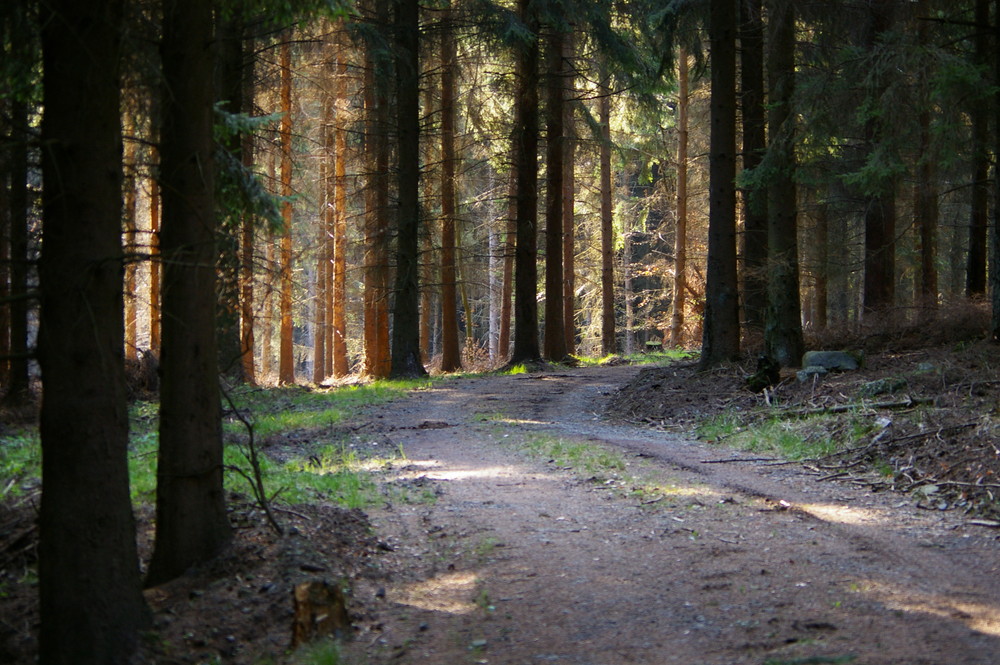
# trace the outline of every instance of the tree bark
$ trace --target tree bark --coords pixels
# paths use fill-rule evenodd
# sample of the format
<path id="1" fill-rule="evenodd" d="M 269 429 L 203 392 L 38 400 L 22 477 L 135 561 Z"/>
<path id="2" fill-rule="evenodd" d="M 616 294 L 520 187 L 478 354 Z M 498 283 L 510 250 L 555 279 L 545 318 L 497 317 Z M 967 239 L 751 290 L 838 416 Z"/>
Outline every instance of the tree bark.
<path id="1" fill-rule="evenodd" d="M 255 312 L 254 289 L 254 245 L 255 241 L 254 214 L 250 212 L 244 212 L 241 222 L 240 239 L 240 273 L 239 277 L 240 299 L 240 350 L 244 381 L 252 386 L 258 383 L 254 360 L 255 339 L 254 334 Z M 248 58 L 243 84 L 242 104 L 244 112 L 252 114 L 254 94 L 254 66 L 252 58 Z M 254 136 L 247 132 L 242 138 L 241 160 L 246 171 L 252 170 L 254 163 Z M 244 46 L 244 51 L 252 53 L 252 40 Z"/>
<path id="2" fill-rule="evenodd" d="M 537 287 L 537 203 L 539 111 L 538 105 L 539 59 L 537 6 L 534 0 L 518 0 L 518 13 L 525 30 L 532 36 L 518 46 L 516 58 L 518 89 L 515 116 L 514 143 L 515 158 L 514 169 L 517 177 L 515 270 L 514 281 L 514 345 L 510 363 L 536 362 L 541 359 L 538 337 Z"/>
<path id="3" fill-rule="evenodd" d="M 575 45 L 574 34 L 571 30 L 564 38 L 562 64 L 563 82 L 563 113 L 564 117 L 563 148 L 563 179 L 562 184 L 563 244 L 562 249 L 563 271 L 563 320 L 566 355 L 576 354 L 575 291 L 575 157 L 574 104 L 575 72 L 573 62 L 575 55 Z"/>
<path id="4" fill-rule="evenodd" d="M 672 286 L 671 318 L 669 343 L 672 348 L 680 348 L 683 343 L 683 331 L 686 301 L 687 239 L 688 165 L 689 113 L 690 100 L 689 95 L 689 56 L 686 48 L 681 48 L 678 57 L 678 83 L 677 120 L 678 142 L 677 154 L 676 223 L 674 250 L 674 268 Z"/>
<path id="5" fill-rule="evenodd" d="M 124 229 L 125 271 L 124 285 L 125 301 L 125 332 L 124 351 L 126 360 L 134 360 L 138 359 L 136 281 L 137 263 L 135 256 L 137 249 L 136 237 L 137 233 L 136 204 L 137 179 L 136 175 L 137 165 L 137 150 L 135 114 L 134 109 L 127 109 L 124 114 L 123 128 L 126 135 L 123 160 L 123 188 L 124 204 L 122 215 Z"/>
<path id="6" fill-rule="evenodd" d="M 348 375 L 346 311 L 347 307 L 346 268 L 347 244 L 346 164 L 347 146 L 346 142 L 347 128 L 347 65 L 344 53 L 342 22 L 338 27 L 336 50 L 336 123 L 334 129 L 335 157 L 334 172 L 334 218 L 333 241 L 334 249 L 332 295 L 333 300 L 332 317 L 332 344 L 329 350 L 332 354 L 333 376 L 339 378 Z"/>
<path id="7" fill-rule="evenodd" d="M 280 47 L 280 91 L 282 119 L 280 125 L 281 155 L 281 193 L 285 200 L 282 207 L 283 227 L 280 239 L 280 307 L 279 346 L 279 383 L 288 385 L 295 383 L 293 335 L 294 335 L 293 322 L 292 238 L 293 208 L 290 199 L 292 192 L 292 115 L 291 34 L 286 34 Z"/>
<path id="8" fill-rule="evenodd" d="M 149 320 L 150 350 L 158 359 L 161 352 L 161 296 L 162 264 L 160 248 L 160 234 L 161 202 L 159 180 L 155 176 L 149 181 L 150 191 L 149 211 L 150 219 L 150 273 L 149 296 Z M 155 165 L 159 167 L 159 152 L 154 145 L 150 150 L 151 160 Z"/>
<path id="9" fill-rule="evenodd" d="M 162 376 L 161 394 L 155 547 L 146 582 L 152 587 L 179 576 L 192 565 L 214 558 L 232 539 L 223 490 L 223 454 L 216 336 L 216 217 L 213 175 L 213 45 L 211 5 L 197 0 L 168 0 L 165 4 L 161 47 L 165 90 L 161 147 L 161 180 L 163 184 L 163 226 L 161 245 L 164 264 Z"/>
<path id="10" fill-rule="evenodd" d="M 989 137 L 989 105 L 983 101 L 976 100 L 968 111 L 971 119 L 972 161 L 971 215 L 970 220 L 965 292 L 967 297 L 980 297 L 986 295 L 989 215 L 989 176 L 990 160 Z M 975 0 L 974 18 L 976 25 L 974 29 L 974 63 L 985 72 L 989 67 L 989 36 L 988 27 L 990 23 L 989 0 Z"/>
<path id="11" fill-rule="evenodd" d="M 559 25 L 551 25 L 547 48 L 547 82 L 546 91 L 547 101 L 546 186 L 546 230 L 544 356 L 551 361 L 563 361 L 567 356 L 563 303 L 564 288 L 563 267 L 563 225 L 564 131 L 564 85 L 563 48 L 564 36 Z"/>
<path id="12" fill-rule="evenodd" d="M 442 164 L 441 187 L 441 264 L 442 372 L 453 372 L 461 369 L 461 351 L 457 310 L 456 251 L 456 206 L 455 183 L 456 160 L 455 153 L 455 92 L 456 56 L 450 6 L 442 16 L 443 27 L 441 33 L 441 160 Z"/>
<path id="13" fill-rule="evenodd" d="M 740 337 L 736 259 L 735 181 L 735 132 L 736 120 L 735 97 L 736 23 L 737 8 L 734 0 L 710 0 L 711 77 L 710 202 L 703 342 L 700 367 L 705 369 L 736 358 L 740 349 Z"/>
<path id="14" fill-rule="evenodd" d="M 602 299 L 602 355 L 611 355 L 617 352 L 614 293 L 613 244 L 614 240 L 611 173 L 610 92 L 607 82 L 607 78 L 604 74 L 600 90 L 599 113 L 599 123 L 601 130 L 600 161 L 601 239 L 602 268 L 601 273 Z"/>
<path id="15" fill-rule="evenodd" d="M 500 324 L 498 343 L 498 355 L 501 364 L 508 358 L 511 352 L 510 338 L 515 255 L 516 251 L 517 223 L 517 195 L 518 179 L 515 161 L 517 156 L 513 154 L 508 190 L 508 206 L 504 244 L 504 253 L 500 308 Z"/>
<path id="16" fill-rule="evenodd" d="M 420 174 L 419 31 L 419 4 L 417 0 L 395 0 L 395 27 L 398 163 L 398 221 L 397 260 L 391 346 L 391 377 L 417 377 L 427 374 L 421 359 L 419 341 L 419 286 L 418 282 L 420 206 L 419 195 Z"/>
<path id="17" fill-rule="evenodd" d="M 742 166 L 746 171 L 759 167 L 766 145 L 766 128 L 764 86 L 764 35 L 761 0 L 739 0 L 741 13 L 740 40 L 742 135 Z M 767 303 L 768 217 L 766 191 L 749 189 L 743 191 L 742 199 L 744 228 L 743 239 L 743 284 L 744 321 L 748 328 L 763 329 L 766 316 Z"/>
<path id="18" fill-rule="evenodd" d="M 128 476 L 128 420 L 124 377 L 121 219 L 122 203 L 122 158 L 119 72 L 123 3 L 52 0 L 42 8 L 43 104 L 42 145 L 44 239 L 40 267 L 41 300 L 39 354 L 43 383 L 40 422 L 43 488 L 40 511 L 39 574 L 40 617 L 39 662 L 43 665 L 128 664 L 150 619 L 142 594 Z"/>
<path id="19" fill-rule="evenodd" d="M 795 119 L 792 108 L 795 79 L 795 15 L 792 0 L 768 0 L 769 28 L 768 51 L 768 134 L 776 171 L 768 185 L 768 305 L 765 329 L 765 345 L 768 355 L 782 366 L 799 368 L 804 349 L 802 333 L 797 238 L 797 190 L 795 182 Z"/>

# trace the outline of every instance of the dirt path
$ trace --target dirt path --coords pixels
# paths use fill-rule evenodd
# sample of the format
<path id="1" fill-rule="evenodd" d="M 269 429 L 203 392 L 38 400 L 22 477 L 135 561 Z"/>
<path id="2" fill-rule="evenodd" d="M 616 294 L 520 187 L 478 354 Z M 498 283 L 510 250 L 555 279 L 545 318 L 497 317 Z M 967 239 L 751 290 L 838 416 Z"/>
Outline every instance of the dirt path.
<path id="1" fill-rule="evenodd" d="M 393 442 L 403 445 L 408 461 L 398 480 L 439 494 L 435 503 L 397 504 L 370 515 L 382 538 L 396 546 L 389 555 L 395 574 L 376 610 L 378 626 L 351 646 L 373 662 L 445 664 L 478 663 L 653 664 L 824 663 L 961 665 L 1000 663 L 1000 558 L 994 532 L 965 522 L 958 513 L 917 510 L 906 496 L 867 493 L 800 473 L 795 466 L 766 466 L 752 461 L 705 463 L 739 457 L 730 451 L 665 434 L 609 425 L 597 418 L 609 393 L 627 381 L 637 369 L 625 367 L 455 380 L 391 406 L 376 418 Z M 624 488 L 589 480 L 584 471 L 560 468 L 523 454 L 522 437 L 538 435 L 615 446 L 630 460 L 629 470 L 670 489 L 666 499 L 648 505 Z M 382 596 L 382 590 L 359 588 L 356 593 Z"/>

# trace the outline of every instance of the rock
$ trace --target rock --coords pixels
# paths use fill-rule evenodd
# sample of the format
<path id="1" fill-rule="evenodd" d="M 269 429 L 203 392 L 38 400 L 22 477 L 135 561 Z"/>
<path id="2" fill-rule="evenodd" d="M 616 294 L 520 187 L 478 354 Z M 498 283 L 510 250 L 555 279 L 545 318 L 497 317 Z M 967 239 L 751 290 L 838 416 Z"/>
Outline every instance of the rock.
<path id="1" fill-rule="evenodd" d="M 800 383 L 805 383 L 812 380 L 816 377 L 823 376 L 829 373 L 829 370 L 825 367 L 817 365 L 810 366 L 807 366 L 800 370 L 796 374 L 797 378 Z"/>
<path id="2" fill-rule="evenodd" d="M 859 362 L 854 356 L 848 353 L 839 351 L 810 351 L 803 354 L 802 366 L 806 368 L 815 366 L 827 368 L 827 370 L 846 371 L 851 371 L 859 369 Z"/>

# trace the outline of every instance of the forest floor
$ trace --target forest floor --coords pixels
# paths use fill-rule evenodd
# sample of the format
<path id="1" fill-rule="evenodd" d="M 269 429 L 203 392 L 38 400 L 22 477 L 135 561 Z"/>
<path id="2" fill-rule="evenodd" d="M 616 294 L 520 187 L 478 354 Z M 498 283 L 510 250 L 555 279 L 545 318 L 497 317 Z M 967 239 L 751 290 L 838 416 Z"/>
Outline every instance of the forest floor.
<path id="1" fill-rule="evenodd" d="M 698 665 L 848 663 L 871 665 L 984 665 L 1000 662 L 1000 556 L 995 506 L 1000 441 L 994 430 L 1000 379 L 988 344 L 870 353 L 863 369 L 800 385 L 791 375 L 766 395 L 749 393 L 742 380 L 753 368 L 736 365 L 699 375 L 691 363 L 645 368 L 626 366 L 551 368 L 523 374 L 454 378 L 355 416 L 348 430 L 360 455 L 401 448 L 406 455 L 378 472 L 386 501 L 364 513 L 321 504 L 292 506 L 278 513 L 285 535 L 275 536 L 250 505 L 234 505 L 240 534 L 231 553 L 204 569 L 146 593 L 155 619 L 144 648 L 143 663 L 232 663 L 323 662 L 319 656 L 287 660 L 293 620 L 291 587 L 297 582 L 326 579 L 348 588 L 352 638 L 342 648 L 343 663 L 616 665 L 625 663 Z M 7 587 L 0 605 L 0 659 L 30 657 L 34 588 Z M 791 463 L 751 437 L 754 432 L 816 443 L 839 441 L 847 450 L 836 454 L 819 444 L 816 455 Z M 309 441 L 299 437 L 264 452 L 310 456 Z M 18 551 L 0 539 L 0 553 Z M 151 516 L 139 515 L 144 534 Z"/>

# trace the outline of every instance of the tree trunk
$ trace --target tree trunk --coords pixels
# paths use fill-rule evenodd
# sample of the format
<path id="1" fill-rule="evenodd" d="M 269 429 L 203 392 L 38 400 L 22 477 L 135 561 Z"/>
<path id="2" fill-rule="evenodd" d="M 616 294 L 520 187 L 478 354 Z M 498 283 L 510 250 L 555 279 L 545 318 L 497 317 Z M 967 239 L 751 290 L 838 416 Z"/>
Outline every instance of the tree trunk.
<path id="1" fill-rule="evenodd" d="M 292 90 L 291 63 L 291 34 L 286 34 L 280 47 L 280 92 L 282 117 L 280 127 L 281 153 L 281 193 L 285 200 L 282 207 L 283 227 L 280 242 L 280 316 L 279 339 L 279 383 L 288 385 L 295 382 L 293 337 L 294 333 L 293 323 L 292 238 L 293 208 L 290 199 L 292 192 Z"/>
<path id="2" fill-rule="evenodd" d="M 992 307 L 991 338 L 994 343 L 1000 342 L 1000 270 L 996 269 L 1000 260 L 1000 205 L 995 203 L 993 209 L 992 230 L 990 238 L 991 248 L 991 265 L 995 267 L 990 272 L 990 280 Z M 993 108 L 995 128 L 994 137 L 994 155 L 1000 155 L 1000 0 L 994 0 L 994 60 L 993 64 L 994 88 Z M 1000 202 L 1000 168 L 994 167 L 994 202 Z"/>
<path id="3" fill-rule="evenodd" d="M 751 170 L 759 167 L 766 145 L 766 129 L 764 87 L 764 42 L 761 0 L 740 0 L 741 22 L 740 28 L 741 102 L 743 136 L 742 161 L 743 170 Z M 766 192 L 761 190 L 744 190 L 742 199 L 744 228 L 743 267 L 743 283 L 744 320 L 747 327 L 760 330 L 764 327 L 767 304 L 768 217 Z"/>
<path id="4" fill-rule="evenodd" d="M 254 216 L 253 212 L 244 212 L 241 222 L 240 253 L 240 350 L 244 381 L 253 386 L 258 382 L 254 362 L 254 327 L 255 313 L 254 290 L 254 243 L 255 239 Z M 254 95 L 254 70 L 253 59 L 249 57 L 243 82 L 243 101 L 244 111 L 248 113 L 252 112 Z M 244 168 L 249 172 L 254 167 L 254 136 L 247 132 L 242 138 L 242 148 L 241 157 Z M 246 52 L 253 53 L 252 41 L 243 47 Z"/>
<path id="5" fill-rule="evenodd" d="M 457 311 L 456 256 L 456 206 L 455 183 L 456 160 L 455 153 L 455 90 L 456 56 L 450 6 L 442 16 L 441 47 L 441 159 L 442 165 L 441 188 L 441 248 L 442 372 L 453 372 L 461 369 L 461 352 Z M 471 323 L 467 319 L 466 327 Z"/>
<path id="6" fill-rule="evenodd" d="M 389 294 L 388 239 L 389 194 L 388 179 L 389 148 L 387 137 L 388 115 L 387 64 L 380 55 L 380 49 L 370 48 L 366 50 L 365 91 L 366 121 L 367 125 L 365 147 L 367 168 L 365 228 L 364 329 L 365 373 L 374 378 L 386 378 L 390 372 L 388 299 Z M 387 13 L 385 0 L 376 0 L 374 13 L 381 18 Z"/>
<path id="7" fill-rule="evenodd" d="M 11 218 L 10 199 L 10 163 L 8 151 L 0 151 L 0 386 L 8 386 L 10 366 L 10 326 L 11 320 L 9 299 L 11 295 L 10 286 L 10 222 Z M 0 100 L 0 140 L 7 144 L 12 140 L 9 125 L 5 120 L 9 106 L 7 100 Z"/>
<path id="8" fill-rule="evenodd" d="M 984 101 L 976 100 L 970 108 L 972 149 L 972 169 L 971 210 L 965 292 L 967 297 L 979 297 L 986 295 L 989 213 L 989 175 L 990 161 L 989 138 L 989 105 Z M 975 0 L 974 57 L 975 64 L 985 72 L 989 67 L 989 0 Z"/>
<path id="9" fill-rule="evenodd" d="M 602 269 L 601 274 L 602 296 L 602 355 L 611 355 L 617 352 L 615 318 L 613 254 L 613 216 L 611 174 L 610 91 L 604 75 L 600 89 L 599 114 L 599 124 L 601 129 L 600 162 L 601 236 Z"/>
<path id="10" fill-rule="evenodd" d="M 30 396 L 28 341 L 29 300 L 27 296 L 29 283 L 28 226 L 29 192 L 29 158 L 28 143 L 30 139 L 29 111 L 26 99 L 15 97 L 10 104 L 11 116 L 10 179 L 10 292 L 14 297 L 10 303 L 10 348 L 8 380 L 5 401 L 10 404 L 19 404 L 27 402 Z M 11 52 L 22 68 L 31 69 L 33 57 L 30 52 L 27 5 L 19 0 L 14 10 L 19 24 L 12 32 Z"/>
<path id="11" fill-rule="evenodd" d="M 544 356 L 551 361 L 563 361 L 567 356 L 563 303 L 564 286 L 563 271 L 563 221 L 564 135 L 564 37 L 558 24 L 550 27 L 549 42 L 547 46 L 547 122 L 546 167 L 547 180 L 546 191 L 546 232 Z"/>
<path id="12" fill-rule="evenodd" d="M 674 250 L 675 263 L 673 272 L 670 335 L 670 347 L 675 348 L 682 347 L 686 299 L 687 240 L 688 152 L 689 77 L 688 54 L 687 49 L 681 48 L 678 57 L 678 84 L 677 121 L 678 143 L 677 153 L 676 224 Z"/>
<path id="13" fill-rule="evenodd" d="M 563 83 L 563 115 L 564 113 L 562 202 L 563 224 L 563 319 L 566 355 L 576 354 L 575 277 L 575 155 L 574 106 L 575 72 L 573 62 L 575 51 L 574 33 L 572 31 L 565 35 L 562 63 Z"/>
<path id="14" fill-rule="evenodd" d="M 334 250 L 333 271 L 332 346 L 333 376 L 339 378 L 349 374 L 347 353 L 346 326 L 347 292 L 346 285 L 347 225 L 346 184 L 347 86 L 347 66 L 344 53 L 343 34 L 343 24 L 338 24 L 336 64 L 336 122 L 334 130 L 335 155 L 334 174 L 334 227 L 333 240 Z"/>
<path id="15" fill-rule="evenodd" d="M 706 287 L 702 354 L 699 367 L 705 369 L 739 357 L 740 337 L 736 259 L 735 181 L 735 131 L 736 121 L 735 96 L 736 24 L 737 7 L 734 0 L 710 0 L 711 77 L 710 201 Z"/>
<path id="16" fill-rule="evenodd" d="M 512 159 L 512 166 L 509 179 L 508 196 L 508 207 L 506 223 L 506 233 L 504 243 L 504 254 L 501 290 L 499 334 L 498 341 L 498 353 L 501 364 L 508 358 L 511 352 L 510 339 L 514 269 L 517 231 L 517 196 L 518 178 L 514 155 Z"/>
<path id="17" fill-rule="evenodd" d="M 795 18 L 792 0 L 768 0 L 769 25 L 768 56 L 768 133 L 776 170 L 768 185 L 768 306 L 765 330 L 765 345 L 768 355 L 782 366 L 799 368 L 804 348 L 802 333 L 797 238 L 797 191 L 795 181 L 795 118 L 792 107 L 795 79 Z"/>
<path id="18" fill-rule="evenodd" d="M 136 159 L 137 151 L 135 113 L 134 109 L 128 109 L 124 114 L 124 130 L 126 134 L 123 159 L 124 177 L 123 187 L 124 205 L 122 212 L 124 230 L 125 272 L 124 282 L 125 304 L 125 330 L 124 351 L 126 360 L 136 360 L 138 356 L 136 279 L 137 263 L 135 256 L 137 252 L 136 238 L 137 234 L 136 203 L 137 181 L 136 173 L 137 167 Z"/>
<path id="19" fill-rule="evenodd" d="M 830 261 L 829 256 L 829 206 L 824 202 L 820 202 L 817 207 L 816 216 L 815 243 L 816 249 L 815 294 L 815 311 L 814 324 L 816 329 L 823 330 L 827 328 L 828 322 L 829 289 L 828 278 Z"/>
<path id="20" fill-rule="evenodd" d="M 160 248 L 160 230 L 161 202 L 159 182 L 157 178 L 150 178 L 150 199 L 149 203 L 150 225 L 150 265 L 149 310 L 150 350 L 158 359 L 161 352 L 161 294 L 162 264 Z M 153 146 L 150 151 L 152 162 L 159 167 L 159 151 Z"/>
<path id="21" fill-rule="evenodd" d="M 163 186 L 163 229 L 161 243 L 164 264 L 162 377 L 160 419 L 155 547 L 148 571 L 147 585 L 154 586 L 179 576 L 192 565 L 214 558 L 232 539 L 223 490 L 223 454 L 216 343 L 215 208 L 213 174 L 213 93 L 212 6 L 197 0 L 169 0 L 165 4 L 161 47 L 165 88 L 160 173 Z"/>
<path id="22" fill-rule="evenodd" d="M 330 284 L 327 276 L 331 269 L 327 221 L 331 208 L 331 202 L 328 197 L 323 195 L 321 212 L 317 226 L 317 258 L 315 282 L 313 320 L 314 329 L 313 342 L 313 383 L 319 385 L 326 377 L 327 326 L 327 297 Z M 329 160 L 331 156 L 327 139 L 329 135 L 329 122 L 331 118 L 330 101 L 328 96 L 324 101 L 324 125 L 321 131 L 324 138 L 324 150 L 319 161 L 319 176 L 320 190 L 325 195 L 330 174 Z"/>
<path id="23" fill-rule="evenodd" d="M 41 304 L 38 354 L 44 383 L 40 422 L 43 488 L 40 511 L 39 574 L 40 617 L 39 662 L 43 665 L 127 664 L 138 644 L 141 631 L 151 623 L 142 593 L 128 476 L 128 424 L 123 357 L 123 276 L 121 236 L 122 160 L 119 71 L 123 2 L 88 3 L 75 0 L 51 0 L 42 9 L 43 93 L 42 164 L 45 186 L 43 197 L 44 239 L 40 268 Z"/>
<path id="24" fill-rule="evenodd" d="M 535 0 L 518 0 L 518 12 L 525 29 L 532 36 L 518 46 L 516 58 L 518 81 L 514 136 L 514 169 L 517 177 L 515 270 L 514 281 L 514 345 L 510 363 L 533 362 L 541 359 L 538 338 L 537 282 L 537 203 L 539 111 L 538 106 L 539 58 L 537 9 Z"/>
<path id="25" fill-rule="evenodd" d="M 395 23 L 398 165 L 398 216 L 397 267 L 391 341 L 391 376 L 396 377 L 414 377 L 426 375 L 426 371 L 422 363 L 419 344 L 419 286 L 418 282 L 420 206 L 419 193 L 420 176 L 419 29 L 419 4 L 417 0 L 395 0 Z"/>

